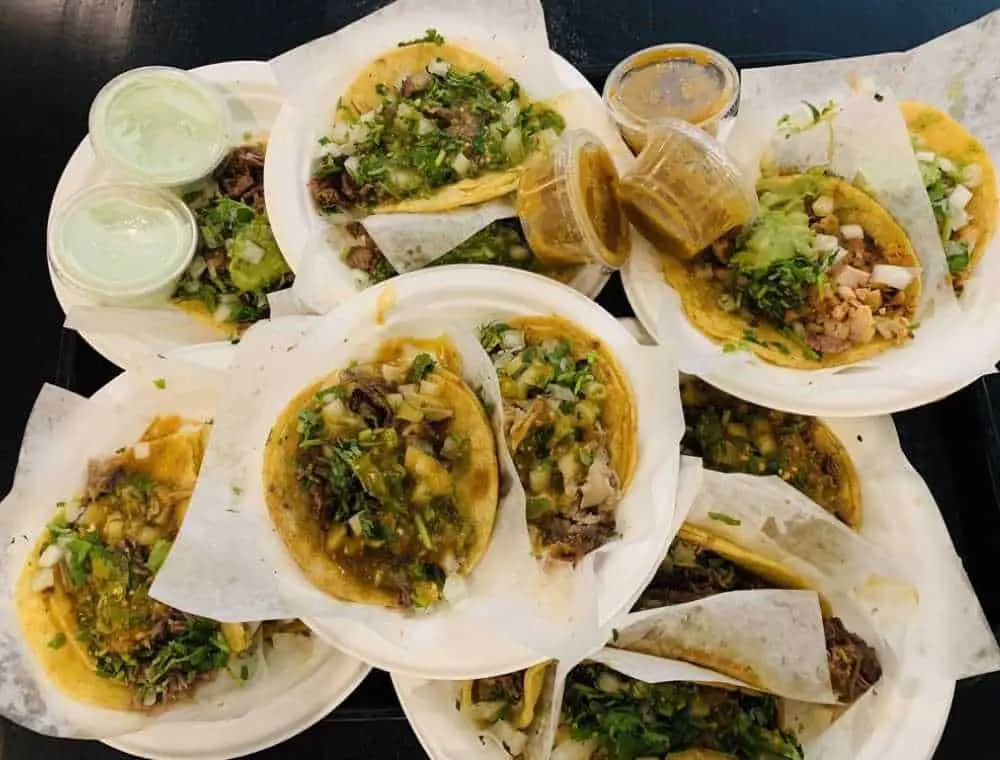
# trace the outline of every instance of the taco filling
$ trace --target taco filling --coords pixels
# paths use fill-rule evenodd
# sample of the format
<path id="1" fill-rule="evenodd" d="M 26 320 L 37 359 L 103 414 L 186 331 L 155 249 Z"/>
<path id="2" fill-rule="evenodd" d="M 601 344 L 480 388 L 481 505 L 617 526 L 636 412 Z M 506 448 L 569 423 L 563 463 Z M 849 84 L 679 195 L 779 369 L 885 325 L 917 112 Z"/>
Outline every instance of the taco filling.
<path id="1" fill-rule="evenodd" d="M 481 330 L 481 344 L 490 355 L 497 371 L 504 405 L 505 434 L 520 480 L 526 491 L 527 518 L 536 550 L 554 558 L 575 561 L 616 537 L 616 511 L 633 469 L 635 421 L 629 392 L 613 360 L 601 343 L 569 324 L 550 316 L 489 324 Z"/>
<path id="2" fill-rule="evenodd" d="M 530 730 L 541 715 L 541 701 L 546 680 L 554 668 L 544 663 L 524 670 L 499 676 L 463 682 L 460 692 L 459 708 L 478 728 L 487 732 L 502 744 L 508 753 L 514 757 L 520 756 L 526 747 Z"/>
<path id="3" fill-rule="evenodd" d="M 686 377 L 680 382 L 686 428 L 681 447 L 684 453 L 702 458 L 706 467 L 717 471 L 779 476 L 850 527 L 857 528 L 861 516 L 860 487 L 848 453 L 826 425 L 816 418 L 783 412 L 758 406 L 725 393 L 694 377 Z"/>
<path id="4" fill-rule="evenodd" d="M 175 301 L 208 314 L 217 323 L 243 327 L 270 316 L 267 294 L 291 285 L 294 277 L 275 241 L 264 205 L 264 145 L 248 144 L 233 149 L 217 170 L 209 184 L 185 198 L 195 214 L 200 231 L 198 252 L 181 278 L 173 295 Z"/>
<path id="5" fill-rule="evenodd" d="M 779 699 L 772 695 L 690 682 L 647 683 L 630 678 L 600 664 L 585 663 L 573 669 L 567 679 L 561 717 L 560 736 L 590 747 L 589 760 L 635 760 L 691 750 L 715 751 L 740 760 L 803 760 L 803 751 L 794 734 L 781 728 Z"/>
<path id="6" fill-rule="evenodd" d="M 671 545 L 666 557 L 636 604 L 635 609 L 652 609 L 694 601 L 724 592 L 773 588 L 781 585 L 694 541 L 679 535 Z M 847 630 L 839 618 L 824 614 L 824 628 L 832 686 L 841 703 L 851 703 L 863 694 L 881 678 L 882 669 L 875 650 L 860 637 Z"/>
<path id="7" fill-rule="evenodd" d="M 556 111 L 527 99 L 514 79 L 506 78 L 484 59 L 448 45 L 439 36 L 433 40 L 406 45 L 382 57 L 340 101 L 331 131 L 320 139 L 321 155 L 315 166 L 309 189 L 317 206 L 323 211 L 347 211 L 429 196 L 443 187 L 516 168 L 543 141 L 552 141 L 564 128 L 564 121 Z"/>

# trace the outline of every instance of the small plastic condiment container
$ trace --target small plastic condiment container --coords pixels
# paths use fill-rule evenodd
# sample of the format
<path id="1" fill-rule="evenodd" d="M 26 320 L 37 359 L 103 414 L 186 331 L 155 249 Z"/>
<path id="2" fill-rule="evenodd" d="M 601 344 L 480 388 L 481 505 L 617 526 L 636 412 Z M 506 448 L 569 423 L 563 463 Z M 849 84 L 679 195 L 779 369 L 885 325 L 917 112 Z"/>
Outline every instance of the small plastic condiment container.
<path id="1" fill-rule="evenodd" d="M 739 105 L 740 81 L 737 70 L 730 60 L 716 51 L 702 46 L 684 43 L 674 43 L 655 46 L 636 52 L 619 63 L 612 71 L 605 83 L 602 97 L 612 117 L 634 152 L 642 151 L 650 127 L 665 117 L 680 118 L 717 136 L 724 122 L 735 117 Z"/>
<path id="2" fill-rule="evenodd" d="M 646 144 L 630 171 L 622 177 L 619 186 L 619 198 L 627 218 L 658 250 L 681 259 L 691 258 L 730 230 L 749 221 L 756 211 L 757 199 L 753 184 L 719 142 L 702 130 L 680 119 L 667 119 L 651 130 Z"/>
<path id="3" fill-rule="evenodd" d="M 179 186 L 205 178 L 218 166 L 230 147 L 232 127 L 232 118 L 224 99 L 198 77 L 180 69 L 153 66 L 134 69 L 115 77 L 102 88 L 93 101 L 89 115 L 90 140 L 98 156 L 107 164 L 131 180 L 162 186 Z"/>
<path id="4" fill-rule="evenodd" d="M 543 153 L 523 169 L 517 193 L 517 211 L 529 245 L 535 255 L 543 264 L 555 268 L 596 264 L 613 269 L 623 265 L 631 249 L 630 228 L 617 199 L 619 175 L 611 156 L 599 138 L 586 129 L 567 130 L 553 150 Z"/>
<path id="5" fill-rule="evenodd" d="M 73 197 L 50 217 L 48 225 L 48 256 L 55 274 L 64 284 L 100 304 L 126 306 L 150 305 L 166 300 L 172 293 L 179 278 L 191 263 L 198 244 L 199 233 L 196 221 L 190 209 L 173 193 L 159 188 L 125 184 L 110 184 L 93 187 Z"/>

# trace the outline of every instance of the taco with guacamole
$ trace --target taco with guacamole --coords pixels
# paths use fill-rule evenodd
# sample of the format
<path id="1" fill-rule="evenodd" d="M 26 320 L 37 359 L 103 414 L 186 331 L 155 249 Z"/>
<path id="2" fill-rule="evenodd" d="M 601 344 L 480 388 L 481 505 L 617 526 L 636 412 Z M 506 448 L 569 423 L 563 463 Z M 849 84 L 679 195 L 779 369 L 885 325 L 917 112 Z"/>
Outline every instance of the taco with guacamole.
<path id="1" fill-rule="evenodd" d="M 727 351 L 745 349 L 776 365 L 807 369 L 855 363 L 910 339 L 921 288 L 919 261 L 903 229 L 869 195 L 838 178 L 816 174 L 767 177 L 758 183 L 759 212 L 746 226 L 733 230 L 688 262 L 665 256 L 663 269 L 668 282 L 680 296 L 684 312 L 693 325 Z"/>
<path id="2" fill-rule="evenodd" d="M 308 579 L 326 594 L 347 601 L 407 609 L 429 607 L 440 599 L 448 575 L 469 573 L 485 553 L 493 528 L 498 500 L 499 478 L 495 439 L 481 402 L 460 377 L 429 354 L 399 351 L 383 352 L 383 359 L 342 369 L 308 387 L 292 400 L 272 428 L 265 449 L 263 477 L 268 510 L 285 546 Z"/>
<path id="3" fill-rule="evenodd" d="M 983 255 L 996 227 L 998 208 L 996 173 L 992 160 L 983 145 L 958 122 L 946 113 L 924 103 L 910 101 L 901 103 L 900 107 L 913 141 L 915 153 L 943 243 L 954 289 L 959 294 Z"/>
<path id="4" fill-rule="evenodd" d="M 780 563 L 754 554 L 729 540 L 688 524 L 684 523 L 652 580 L 634 606 L 638 611 L 694 601 L 725 592 L 758 589 L 809 589 L 804 580 Z M 823 623 L 833 690 L 842 704 L 851 704 L 881 679 L 882 668 L 875 650 L 859 636 L 847 630 L 842 621 L 825 609 Z M 710 660 L 712 656 L 677 651 L 666 641 L 640 641 L 628 648 L 659 656 L 689 660 L 746 681 L 748 673 Z"/>
<path id="5" fill-rule="evenodd" d="M 575 562 L 617 536 L 616 515 L 619 502 L 629 485 L 636 463 L 637 414 L 630 384 L 605 344 L 576 325 L 555 316 L 518 317 L 487 325 L 481 329 L 481 342 L 497 369 L 504 408 L 504 424 L 507 443 L 526 494 L 527 518 L 536 554 Z"/>
<path id="6" fill-rule="evenodd" d="M 466 681 L 460 685 L 459 709 L 477 728 L 498 741 L 512 757 L 529 757 L 531 753 L 525 754 L 531 737 L 539 730 L 540 724 L 545 718 L 547 696 L 551 690 L 556 667 L 553 662 L 537 664 L 525 670 L 499 676 Z"/>
<path id="7" fill-rule="evenodd" d="M 310 192 L 319 210 L 335 212 L 438 212 L 487 201 L 515 191 L 525 159 L 544 146 L 554 143 L 566 124 L 557 111 L 533 100 L 498 66 L 475 53 L 449 43 L 431 29 L 426 38 L 404 44 L 379 56 L 361 72 L 340 98 L 331 130 L 320 139 L 321 155 L 314 166 Z"/>
<path id="8" fill-rule="evenodd" d="M 856 470 L 844 445 L 823 422 L 816 418 L 783 412 L 759 406 L 727 394 L 692 376 L 681 378 L 681 396 L 685 420 L 685 433 L 682 443 L 682 452 L 700 457 L 706 467 L 717 471 L 779 476 L 854 530 L 859 530 L 862 517 L 861 489 Z"/>
<path id="9" fill-rule="evenodd" d="M 152 711 L 190 697 L 202 682 L 229 675 L 246 680 L 253 671 L 254 648 L 267 644 L 256 624 L 221 623 L 182 612 L 149 598 L 149 590 L 176 537 L 198 475 L 207 436 L 207 425 L 173 416 L 155 418 L 136 444 L 89 464 L 85 488 L 76 500 L 61 503 L 21 574 L 17 589 L 17 606 L 23 633 L 36 657 L 57 687 L 78 701 L 102 708 L 126 711 Z M 275 624 L 274 632 L 294 629 L 294 621 Z"/>

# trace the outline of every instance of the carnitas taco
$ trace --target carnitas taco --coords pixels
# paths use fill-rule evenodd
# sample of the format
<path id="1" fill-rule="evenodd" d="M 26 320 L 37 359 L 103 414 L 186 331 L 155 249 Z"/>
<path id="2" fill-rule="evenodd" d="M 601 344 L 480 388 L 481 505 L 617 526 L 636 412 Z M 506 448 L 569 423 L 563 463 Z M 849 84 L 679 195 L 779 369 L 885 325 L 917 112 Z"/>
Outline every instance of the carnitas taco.
<path id="1" fill-rule="evenodd" d="M 912 321 L 919 301 L 921 285 L 919 261 L 906 234 L 885 209 L 864 192 L 838 178 L 816 174 L 767 177 L 758 184 L 759 212 L 746 226 L 732 231 L 688 262 L 666 256 L 663 269 L 668 282 L 680 296 L 686 316 L 695 327 L 727 350 L 748 349 L 771 364 L 806 369 L 855 363 L 912 338 Z"/>
<path id="2" fill-rule="evenodd" d="M 616 509 L 630 482 L 636 463 L 637 416 L 631 388 L 613 355 L 601 341 L 568 321 L 554 316 L 520 317 L 483 327 L 480 342 L 491 356 L 498 373 L 503 401 L 506 439 L 527 498 L 527 516 L 536 552 L 553 558 L 575 561 L 616 537 Z"/>
<path id="3" fill-rule="evenodd" d="M 954 288 L 959 293 L 982 257 L 996 227 L 998 205 L 996 172 L 992 161 L 984 146 L 957 121 L 944 112 L 924 103 L 910 101 L 901 103 L 900 107 L 911 135 L 916 156 L 941 235 Z"/>
<path id="4" fill-rule="evenodd" d="M 525 754 L 531 737 L 539 730 L 540 724 L 545 718 L 545 696 L 550 692 L 555 672 L 555 663 L 542 663 L 523 670 L 499 676 L 462 682 L 460 689 L 459 709 L 477 728 L 498 741 L 511 756 L 531 758 Z"/>
<path id="5" fill-rule="evenodd" d="M 642 610 L 689 602 L 729 591 L 776 588 L 789 589 L 807 589 L 808 585 L 801 577 L 778 562 L 754 554 L 729 540 L 685 523 L 681 528 L 653 579 L 637 601 L 636 609 Z M 882 669 L 876 651 L 859 636 L 847 630 L 840 619 L 824 609 L 823 622 L 832 687 L 840 702 L 846 705 L 853 702 L 881 679 Z M 694 653 L 677 651 L 664 641 L 642 641 L 629 648 L 660 656 L 688 660 L 748 681 L 748 674 L 723 663 L 712 661 L 711 653 Z"/>
<path id="6" fill-rule="evenodd" d="M 323 211 L 436 212 L 484 202 L 515 191 L 525 158 L 554 140 L 564 128 L 564 120 L 555 109 L 531 100 L 518 83 L 495 64 L 477 54 L 449 43 L 432 30 L 426 38 L 402 45 L 379 56 L 355 79 L 340 99 L 331 131 L 320 140 L 322 154 L 315 166 L 310 188 L 315 203 Z"/>
<path id="7" fill-rule="evenodd" d="M 384 358 L 339 370 L 299 393 L 282 413 L 270 433 L 265 450 L 263 478 L 269 513 L 286 547 L 307 578 L 323 591 L 341 600 L 399 608 L 428 607 L 440 599 L 447 575 L 469 573 L 487 550 L 497 508 L 499 484 L 498 463 L 494 435 L 479 398 L 458 375 L 438 363 L 430 353 L 381 352 Z"/>
<path id="8" fill-rule="evenodd" d="M 861 489 L 856 470 L 844 445 L 825 424 L 816 418 L 783 412 L 755 405 L 725 393 L 692 376 L 681 379 L 681 395 L 686 427 L 681 449 L 687 454 L 701 457 L 706 467 L 723 472 L 740 472 L 759 475 L 778 475 L 854 530 L 859 530 L 862 517 Z"/>
<path id="9" fill-rule="evenodd" d="M 173 416 L 155 418 L 136 444 L 89 464 L 85 489 L 76 500 L 61 503 L 19 578 L 16 595 L 23 635 L 54 685 L 78 701 L 102 708 L 126 711 L 154 711 L 191 696 L 200 684 L 217 677 L 247 678 L 253 667 L 251 652 L 264 642 L 255 624 L 222 623 L 191 615 L 149 598 L 149 589 L 177 534 L 198 475 L 207 436 L 207 425 Z M 296 629 L 293 624 L 270 624 L 272 633 Z"/>

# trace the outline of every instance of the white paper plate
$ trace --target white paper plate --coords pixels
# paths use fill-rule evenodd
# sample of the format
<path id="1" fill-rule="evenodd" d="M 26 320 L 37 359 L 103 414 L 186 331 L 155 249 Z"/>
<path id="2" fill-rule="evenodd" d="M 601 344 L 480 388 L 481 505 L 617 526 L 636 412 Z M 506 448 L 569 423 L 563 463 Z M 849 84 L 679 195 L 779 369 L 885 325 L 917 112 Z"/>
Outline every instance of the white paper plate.
<path id="1" fill-rule="evenodd" d="M 266 63 L 254 61 L 237 61 L 214 64 L 191 70 L 220 89 L 233 116 L 235 140 L 242 140 L 245 133 L 255 136 L 267 131 L 277 116 L 281 105 L 280 97 L 269 67 Z M 99 162 L 91 146 L 89 138 L 85 137 L 72 155 L 61 176 L 51 202 L 49 216 L 65 200 L 88 186 L 115 179 L 116 175 Z M 82 334 L 89 344 L 107 359 L 123 369 L 134 365 L 141 359 L 159 351 L 169 350 L 171 345 L 157 346 L 153 351 L 145 341 L 123 334 Z M 68 313 L 72 307 L 94 305 L 88 298 L 70 289 L 57 278 L 50 264 L 49 271 L 51 282 L 64 313 Z"/>
<path id="2" fill-rule="evenodd" d="M 266 202 L 273 231 L 290 267 L 297 272 L 303 254 L 316 240 L 320 240 L 329 223 L 316 209 L 308 189 L 315 152 L 315 142 L 312 125 L 314 117 L 297 107 L 285 106 L 274 122 L 267 158 L 265 177 Z M 562 83 L 570 90 L 582 90 L 593 96 L 595 106 L 603 112 L 604 108 L 600 96 L 580 71 L 553 50 L 555 68 Z M 602 290 L 608 279 L 608 275 L 587 276 L 578 286 L 593 299 Z M 344 266 L 345 289 L 357 288 L 356 280 Z M 339 252 L 331 248 L 328 255 L 338 258 Z"/>

